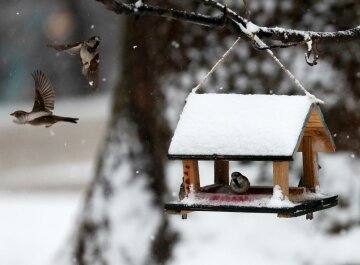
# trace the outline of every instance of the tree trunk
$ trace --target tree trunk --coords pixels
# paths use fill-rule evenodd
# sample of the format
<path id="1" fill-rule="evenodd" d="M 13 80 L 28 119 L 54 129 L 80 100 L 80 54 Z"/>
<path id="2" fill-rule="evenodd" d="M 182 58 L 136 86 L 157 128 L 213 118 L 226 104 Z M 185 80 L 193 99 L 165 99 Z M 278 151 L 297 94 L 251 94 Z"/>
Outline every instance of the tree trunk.
<path id="1" fill-rule="evenodd" d="M 123 29 L 122 64 L 120 74 L 120 81 L 114 92 L 112 115 L 105 143 L 98 162 L 96 176 L 88 191 L 82 219 L 78 230 L 74 255 L 78 264 L 164 264 L 170 258 L 172 248 L 177 239 L 177 233 L 173 231 L 169 225 L 167 217 L 163 212 L 163 196 L 167 191 L 164 172 L 169 135 L 169 128 L 163 116 L 164 110 L 164 101 L 159 82 L 160 75 L 167 69 L 163 43 L 168 39 L 172 37 L 171 28 L 172 23 L 164 23 L 160 20 L 149 18 L 141 18 L 141 22 L 137 22 L 132 18 L 127 18 Z"/>

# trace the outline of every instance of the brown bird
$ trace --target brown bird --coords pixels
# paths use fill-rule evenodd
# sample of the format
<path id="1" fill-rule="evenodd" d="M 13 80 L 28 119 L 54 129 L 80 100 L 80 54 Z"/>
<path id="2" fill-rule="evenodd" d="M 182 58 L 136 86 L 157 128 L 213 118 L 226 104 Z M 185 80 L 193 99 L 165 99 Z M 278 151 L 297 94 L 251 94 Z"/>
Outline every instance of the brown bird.
<path id="1" fill-rule="evenodd" d="M 230 186 L 231 190 L 236 193 L 245 193 L 250 187 L 250 183 L 247 177 L 243 175 L 239 172 L 233 172 L 231 175 L 231 179 Z"/>
<path id="2" fill-rule="evenodd" d="M 48 45 L 46 46 L 51 47 L 59 51 L 65 51 L 71 55 L 75 55 L 79 54 L 82 64 L 82 71 L 83 75 L 87 78 L 89 85 L 93 87 L 93 88 L 97 88 L 99 81 L 99 66 L 100 62 L 99 53 L 96 51 L 102 39 L 98 36 L 94 36 L 89 39 L 85 41 L 81 42 L 77 42 L 72 44 L 58 45 Z"/>
<path id="3" fill-rule="evenodd" d="M 18 124 L 44 125 L 48 128 L 54 124 L 61 121 L 66 122 L 77 123 L 78 118 L 74 118 L 57 116 L 52 114 L 52 110 L 54 109 L 54 98 L 55 94 L 51 82 L 47 78 L 43 72 L 39 71 L 35 71 L 32 75 L 35 82 L 35 88 L 36 96 L 35 94 L 34 104 L 33 108 L 31 112 L 27 112 L 20 110 L 9 114 L 17 119 L 13 121 Z"/>

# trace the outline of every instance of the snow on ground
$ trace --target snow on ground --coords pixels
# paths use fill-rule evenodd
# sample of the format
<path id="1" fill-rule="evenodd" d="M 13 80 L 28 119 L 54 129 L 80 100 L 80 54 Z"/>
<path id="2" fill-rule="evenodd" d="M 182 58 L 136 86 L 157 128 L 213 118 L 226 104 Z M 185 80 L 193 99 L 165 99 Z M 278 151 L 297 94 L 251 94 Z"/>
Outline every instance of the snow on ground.
<path id="1" fill-rule="evenodd" d="M 224 213 L 202 212 L 196 212 L 189 214 L 187 220 L 182 220 L 180 216 L 171 216 L 171 223 L 180 233 L 182 239 L 175 250 L 171 265 L 200 265 L 205 264 L 209 265 L 256 264 L 274 264 L 278 265 L 299 264 L 326 265 L 339 264 L 360 264 L 360 253 L 359 249 L 360 235 L 360 226 L 356 227 L 336 235 L 328 235 L 323 231 L 333 221 L 360 220 L 360 172 L 360 162 L 346 153 L 339 154 L 321 155 L 320 160 L 321 167 L 320 176 L 321 192 L 332 194 L 338 194 L 342 198 L 350 199 L 351 207 L 342 209 L 336 207 L 314 214 L 314 221 L 306 220 L 305 216 L 294 218 L 278 218 L 272 214 Z M 182 167 L 179 161 L 170 162 L 168 176 L 175 199 L 180 184 Z M 252 183 L 256 182 L 259 164 L 239 164 L 230 162 L 230 171 L 241 169 Z M 199 164 L 201 185 L 210 184 L 213 178 L 213 168 L 211 162 L 203 162 Z M 294 172 L 290 172 L 290 182 L 295 179 Z M 271 178 L 267 176 L 268 184 L 271 184 Z"/>
<path id="2" fill-rule="evenodd" d="M 190 213 L 187 220 L 183 220 L 178 216 L 170 216 L 171 223 L 179 232 L 182 239 L 175 249 L 170 265 L 183 265 L 221 264 L 225 265 L 240 264 L 274 264 L 278 265 L 299 264 L 329 265 L 336 264 L 360 264 L 360 255 L 358 244 L 360 240 L 360 227 L 351 229 L 338 235 L 325 235 L 319 223 L 319 213 L 315 213 L 315 220 L 309 221 L 303 217 L 288 219 L 282 219 L 270 214 L 220 213 Z M 24 193 L 1 191 L 0 196 L 0 264 L 13 265 L 49 265 L 66 241 L 74 225 L 77 211 L 82 199 L 80 193 L 36 193 L 32 192 Z M 349 187 L 353 186 L 354 196 L 359 196 L 360 187 L 355 185 L 358 178 L 359 162 L 353 159 L 347 153 L 338 155 L 330 155 L 321 160 L 323 174 L 322 178 L 323 184 L 321 188 L 323 192 L 332 192 L 337 191 L 341 195 L 349 191 Z M 170 163 L 168 177 L 172 188 L 176 194 L 181 180 L 181 163 L 176 161 Z M 255 165 L 246 164 L 240 166 L 249 178 L 255 175 L 256 169 Z M 201 163 L 200 168 L 200 174 L 211 176 L 212 168 L 211 163 Z M 352 208 L 344 210 L 343 217 L 351 211 L 360 214 L 360 208 L 357 200 Z M 335 207 L 326 211 L 330 217 L 342 212 Z M 337 180 L 340 175 L 342 182 L 347 184 L 339 187 Z M 204 178 L 204 185 L 210 183 L 212 178 Z M 231 170 L 238 169 L 239 165 L 230 164 Z"/>
<path id="3" fill-rule="evenodd" d="M 5 265 L 42 265 L 51 264 L 51 261 L 59 250 L 60 246 L 65 243 L 66 238 L 68 237 L 73 226 L 82 197 L 80 193 L 38 193 L 30 192 L 24 193 L 0 192 L 0 264 Z"/>
<path id="4" fill-rule="evenodd" d="M 79 124 L 56 124 L 49 129 L 41 127 L 21 126 L 14 124 L 9 114 L 17 109 L 31 110 L 33 102 L 23 102 L 6 105 L 0 105 L 0 246 L 0 265 L 40 265 L 51 264 L 54 257 L 66 243 L 67 238 L 76 224 L 75 220 L 82 201 L 82 192 L 91 178 L 98 146 L 102 139 L 106 124 L 110 95 L 104 95 L 78 99 L 66 99 L 57 101 L 54 113 L 59 115 L 79 117 Z"/>
<path id="5" fill-rule="evenodd" d="M 172 264 L 177 265 L 189 264 L 196 265 L 215 265 L 222 264 L 226 265 L 237 264 L 274 264 L 278 265 L 301 264 L 360 264 L 360 255 L 358 243 L 360 240 L 360 227 L 337 236 L 326 236 L 319 231 L 312 221 L 305 220 L 305 218 L 283 219 L 278 218 L 274 215 L 258 214 L 216 213 L 191 213 L 186 221 L 177 216 L 171 217 L 172 223 L 180 232 L 182 240 L 176 249 Z"/>

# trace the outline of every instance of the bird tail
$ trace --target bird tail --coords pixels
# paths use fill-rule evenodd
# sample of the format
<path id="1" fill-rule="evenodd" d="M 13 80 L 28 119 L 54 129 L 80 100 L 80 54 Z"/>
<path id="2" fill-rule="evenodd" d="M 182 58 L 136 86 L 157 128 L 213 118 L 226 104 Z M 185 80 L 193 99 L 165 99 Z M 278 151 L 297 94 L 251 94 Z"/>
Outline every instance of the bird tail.
<path id="1" fill-rule="evenodd" d="M 48 44 L 45 46 L 53 48 L 59 51 L 61 51 L 61 48 L 60 50 L 59 45 L 54 45 Z"/>
<path id="2" fill-rule="evenodd" d="M 76 124 L 79 119 L 78 118 L 64 117 L 56 116 L 56 118 L 57 122 L 61 121 L 66 122 L 74 123 Z"/>

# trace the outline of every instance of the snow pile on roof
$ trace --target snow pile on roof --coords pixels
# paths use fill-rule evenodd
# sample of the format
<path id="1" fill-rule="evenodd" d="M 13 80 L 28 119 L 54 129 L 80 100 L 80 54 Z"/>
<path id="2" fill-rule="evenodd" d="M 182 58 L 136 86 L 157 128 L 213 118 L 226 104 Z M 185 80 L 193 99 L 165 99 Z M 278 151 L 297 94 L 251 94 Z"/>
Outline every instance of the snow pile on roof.
<path id="1" fill-rule="evenodd" d="M 307 116 L 309 114 L 312 102 L 307 96 L 250 95 L 228 94 L 197 94 L 191 93 L 188 98 L 171 143 L 169 150 L 169 155 L 200 155 L 247 156 L 288 156 L 292 156 L 298 141 Z"/>

